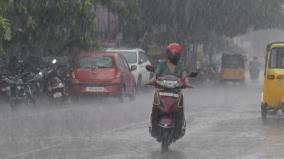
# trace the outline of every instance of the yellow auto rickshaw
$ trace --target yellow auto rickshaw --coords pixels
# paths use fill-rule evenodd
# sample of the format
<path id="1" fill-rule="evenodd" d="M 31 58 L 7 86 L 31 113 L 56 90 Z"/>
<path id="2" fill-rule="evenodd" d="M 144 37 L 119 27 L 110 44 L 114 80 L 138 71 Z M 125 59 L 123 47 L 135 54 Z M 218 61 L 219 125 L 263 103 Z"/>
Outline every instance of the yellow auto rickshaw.
<path id="1" fill-rule="evenodd" d="M 262 95 L 261 114 L 263 119 L 266 119 L 267 111 L 272 110 L 277 111 L 281 108 L 283 112 L 284 110 L 284 42 L 274 42 L 276 43 L 271 43 L 267 45 L 267 51 L 265 59 L 264 83 Z"/>
<path id="2" fill-rule="evenodd" d="M 222 57 L 221 71 L 220 78 L 221 82 L 225 82 L 227 81 L 243 83 L 245 82 L 245 61 L 244 57 L 240 54 L 223 54 Z"/>

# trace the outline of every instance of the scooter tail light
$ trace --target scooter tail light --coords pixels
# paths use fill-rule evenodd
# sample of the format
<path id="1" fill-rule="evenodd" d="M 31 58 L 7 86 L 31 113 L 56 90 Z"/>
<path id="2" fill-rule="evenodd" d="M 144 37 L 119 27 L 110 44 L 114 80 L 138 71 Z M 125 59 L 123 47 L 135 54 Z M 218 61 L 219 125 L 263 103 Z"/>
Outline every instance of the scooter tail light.
<path id="1" fill-rule="evenodd" d="M 270 80 L 274 80 L 275 78 L 275 76 L 273 75 L 267 75 L 267 79 Z"/>
<path id="2" fill-rule="evenodd" d="M 172 123 L 174 123 L 172 118 L 166 117 L 162 117 L 159 122 L 159 125 L 162 127 L 166 128 L 170 128 L 174 127 L 174 124 Z"/>

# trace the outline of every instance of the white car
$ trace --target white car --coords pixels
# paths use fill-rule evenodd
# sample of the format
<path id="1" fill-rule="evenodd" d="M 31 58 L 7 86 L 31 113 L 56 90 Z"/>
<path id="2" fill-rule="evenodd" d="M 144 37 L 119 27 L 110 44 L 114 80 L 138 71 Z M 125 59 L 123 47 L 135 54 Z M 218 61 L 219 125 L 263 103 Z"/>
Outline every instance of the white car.
<path id="1" fill-rule="evenodd" d="M 133 76 L 134 75 L 136 82 L 138 88 L 142 86 L 148 82 L 150 78 L 151 73 L 146 70 L 146 66 L 151 64 L 147 55 L 144 50 L 140 49 L 107 49 L 106 51 L 110 52 L 114 52 L 119 53 L 125 57 L 132 71 Z"/>

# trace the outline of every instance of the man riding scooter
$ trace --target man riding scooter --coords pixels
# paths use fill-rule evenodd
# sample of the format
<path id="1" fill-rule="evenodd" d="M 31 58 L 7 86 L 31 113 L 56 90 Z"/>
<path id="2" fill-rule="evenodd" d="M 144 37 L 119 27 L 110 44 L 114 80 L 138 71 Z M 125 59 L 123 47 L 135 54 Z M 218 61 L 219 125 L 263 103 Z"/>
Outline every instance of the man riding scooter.
<path id="1" fill-rule="evenodd" d="M 170 75 L 178 77 L 183 84 L 184 86 L 189 88 L 191 87 L 188 76 L 180 61 L 182 51 L 182 47 L 180 44 L 176 43 L 172 43 L 167 46 L 166 55 L 166 60 L 160 61 L 157 66 L 154 77 L 149 81 L 149 84 L 153 84 L 156 82 L 159 77 Z M 178 124 L 176 126 L 176 137 L 177 138 L 173 140 L 176 140 L 184 135 L 185 131 L 185 120 L 183 106 L 183 97 L 181 94 L 179 105 L 181 111 L 179 111 L 176 115 L 176 120 Z M 158 134 L 157 133 L 158 126 L 157 126 L 159 110 L 155 107 L 155 100 L 157 99 L 154 99 L 154 103 L 151 115 L 151 123 L 150 132 L 153 137 L 157 138 Z"/>
<path id="2" fill-rule="evenodd" d="M 259 69 L 261 64 L 260 63 L 258 60 L 259 59 L 255 56 L 254 56 L 252 61 L 250 61 L 249 66 L 249 71 L 251 80 L 257 80 L 257 79 L 259 75 L 260 69 Z"/>

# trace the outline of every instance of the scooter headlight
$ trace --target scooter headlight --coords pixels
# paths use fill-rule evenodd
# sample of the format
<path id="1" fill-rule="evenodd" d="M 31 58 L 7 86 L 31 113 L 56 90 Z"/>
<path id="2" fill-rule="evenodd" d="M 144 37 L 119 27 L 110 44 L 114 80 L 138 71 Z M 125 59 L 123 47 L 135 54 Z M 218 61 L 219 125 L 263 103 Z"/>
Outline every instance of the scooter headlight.
<path id="1" fill-rule="evenodd" d="M 159 80 L 158 79 L 157 84 L 163 87 L 170 88 L 175 88 L 179 86 L 178 82 L 176 81 L 163 80 Z"/>

